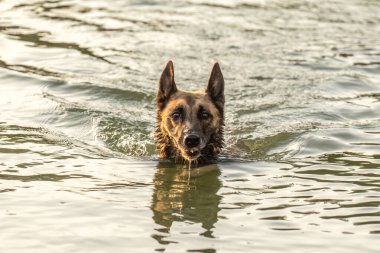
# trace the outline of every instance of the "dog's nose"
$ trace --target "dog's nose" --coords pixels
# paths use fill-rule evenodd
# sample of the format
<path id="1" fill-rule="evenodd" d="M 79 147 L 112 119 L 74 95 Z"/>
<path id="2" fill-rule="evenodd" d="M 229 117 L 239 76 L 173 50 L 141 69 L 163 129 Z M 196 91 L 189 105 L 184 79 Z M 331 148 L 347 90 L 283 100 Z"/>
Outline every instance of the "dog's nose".
<path id="1" fill-rule="evenodd" d="M 188 148 L 192 148 L 197 147 L 200 143 L 200 138 L 199 136 L 194 134 L 191 134 L 187 136 L 185 140 L 185 144 Z"/>

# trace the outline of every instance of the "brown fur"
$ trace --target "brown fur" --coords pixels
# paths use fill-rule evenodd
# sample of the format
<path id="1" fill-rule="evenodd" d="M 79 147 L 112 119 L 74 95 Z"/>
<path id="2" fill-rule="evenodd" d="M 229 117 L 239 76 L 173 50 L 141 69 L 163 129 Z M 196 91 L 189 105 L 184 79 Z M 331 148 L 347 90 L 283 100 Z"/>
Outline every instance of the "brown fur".
<path id="1" fill-rule="evenodd" d="M 207 86 L 205 91 L 187 92 L 178 90 L 174 81 L 174 72 L 173 63 L 169 61 L 161 76 L 157 96 L 157 118 L 155 135 L 155 139 L 158 153 L 161 158 L 171 158 L 178 162 L 188 161 L 198 163 L 212 162 L 215 161 L 223 146 L 224 108 L 224 80 L 218 63 L 215 63 Z"/>

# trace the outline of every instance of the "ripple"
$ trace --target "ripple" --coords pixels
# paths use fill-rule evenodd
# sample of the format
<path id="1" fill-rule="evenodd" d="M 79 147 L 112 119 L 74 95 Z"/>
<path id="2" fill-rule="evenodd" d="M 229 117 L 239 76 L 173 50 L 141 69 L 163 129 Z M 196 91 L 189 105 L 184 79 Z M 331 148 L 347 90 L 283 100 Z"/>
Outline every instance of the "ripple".
<path id="1" fill-rule="evenodd" d="M 292 251 L 378 252 L 380 189 L 379 125 L 380 121 L 379 86 L 379 4 L 375 1 L 320 1 L 316 3 L 300 1 L 261 1 L 249 0 L 229 1 L 187 0 L 181 2 L 163 1 L 42 1 L 2 0 L 0 4 L 0 83 L 0 158 L 0 193 L 3 209 L 0 213 L 3 228 L 1 251 L 27 252 L 38 246 L 43 252 L 92 251 L 117 251 L 128 248 L 143 252 L 159 251 L 230 252 L 278 252 L 284 249 Z M 153 140 L 155 117 L 155 95 L 160 74 L 168 58 L 174 60 L 177 85 L 186 90 L 202 89 L 207 81 L 210 68 L 216 60 L 221 64 L 226 83 L 226 147 L 218 164 L 188 170 L 187 166 L 157 160 Z"/>

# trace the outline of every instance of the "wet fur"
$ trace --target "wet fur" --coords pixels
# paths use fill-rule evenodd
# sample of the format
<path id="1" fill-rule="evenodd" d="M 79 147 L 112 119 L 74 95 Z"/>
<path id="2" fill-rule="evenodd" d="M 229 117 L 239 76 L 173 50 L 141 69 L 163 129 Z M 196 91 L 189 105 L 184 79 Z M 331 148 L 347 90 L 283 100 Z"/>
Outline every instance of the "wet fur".
<path id="1" fill-rule="evenodd" d="M 183 163 L 187 161 L 191 163 L 206 163 L 215 162 L 223 146 L 224 110 L 224 80 L 219 65 L 215 64 L 211 74 L 210 79 L 205 91 L 187 92 L 178 90 L 174 81 L 174 70 L 172 62 L 169 61 L 161 77 L 156 99 L 157 107 L 155 137 L 158 155 L 162 158 L 170 158 L 177 162 Z M 188 132 L 193 130 L 198 132 L 207 142 L 200 151 L 200 156 L 195 159 L 192 159 L 184 155 L 183 136 Z M 183 111 L 183 119 L 176 121 L 172 119 L 172 113 L 179 109 Z M 210 119 L 202 119 L 199 114 L 203 112 L 210 114 Z"/>

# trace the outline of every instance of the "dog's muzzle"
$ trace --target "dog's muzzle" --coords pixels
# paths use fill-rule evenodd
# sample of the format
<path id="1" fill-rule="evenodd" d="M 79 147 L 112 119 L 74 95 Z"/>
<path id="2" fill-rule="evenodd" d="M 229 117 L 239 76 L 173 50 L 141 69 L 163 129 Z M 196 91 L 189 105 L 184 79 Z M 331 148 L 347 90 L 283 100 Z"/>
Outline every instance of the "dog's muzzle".
<path id="1" fill-rule="evenodd" d="M 201 151 L 203 147 L 203 141 L 201 137 L 198 133 L 191 131 L 184 136 L 183 143 L 185 145 L 183 145 L 185 149 L 183 150 L 186 155 L 185 157 L 189 160 L 194 160 L 198 158 L 201 154 Z"/>

